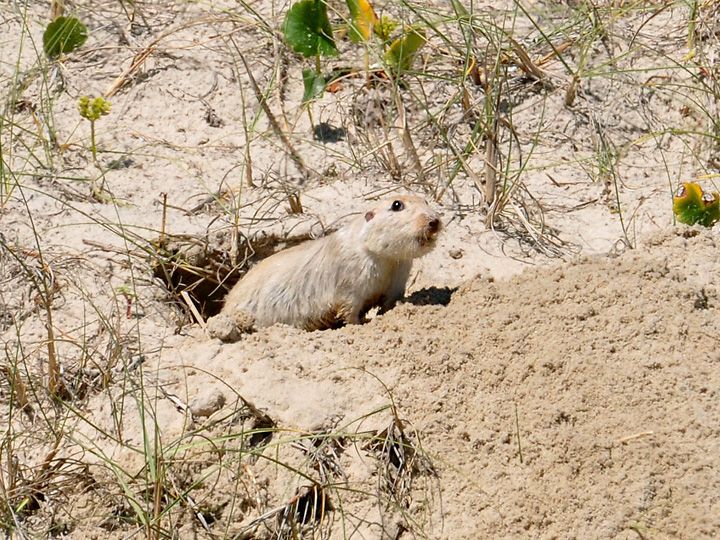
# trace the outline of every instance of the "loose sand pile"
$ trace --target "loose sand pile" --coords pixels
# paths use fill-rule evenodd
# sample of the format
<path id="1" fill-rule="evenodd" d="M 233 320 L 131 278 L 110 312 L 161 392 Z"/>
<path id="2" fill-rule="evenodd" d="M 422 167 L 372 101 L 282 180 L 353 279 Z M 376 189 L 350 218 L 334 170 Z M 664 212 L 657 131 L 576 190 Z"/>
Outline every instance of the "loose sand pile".
<path id="1" fill-rule="evenodd" d="M 720 448 L 720 355 L 716 344 L 720 328 L 718 235 L 684 229 L 650 237 L 640 248 L 617 257 L 595 257 L 549 268 L 533 270 L 505 282 L 476 278 L 455 291 L 428 291 L 420 305 L 406 303 L 363 326 L 313 333 L 282 327 L 268 328 L 230 345 L 205 339 L 198 330 L 192 337 L 169 339 L 157 363 L 145 370 L 156 374 L 164 390 L 201 415 L 194 424 L 165 397 L 157 404 L 157 419 L 166 442 L 204 424 L 207 415 L 232 416 L 239 395 L 267 414 L 280 430 L 274 437 L 287 442 L 264 450 L 265 457 L 291 463 L 311 478 L 319 475 L 307 448 L 286 443 L 306 432 L 333 439 L 336 488 L 328 493 L 330 503 L 349 525 L 360 527 L 354 535 L 335 524 L 331 538 L 394 538 L 391 533 L 406 528 L 433 538 L 637 538 L 708 538 L 720 528 L 720 473 L 716 467 Z M 392 400 L 422 458 L 401 501 L 377 504 L 382 468 L 357 433 L 379 432 L 392 422 L 391 410 L 375 412 Z M 265 503 L 270 508 L 282 506 L 306 480 L 262 458 L 246 472 L 260 486 L 270 486 Z M 183 472 L 182 484 L 209 483 L 199 504 L 228 509 L 237 477 L 208 471 L 207 466 Z M 129 470 L 140 470 L 142 456 L 103 440 L 96 443 Z M 112 432 L 109 398 L 103 394 L 90 402 L 93 421 Z M 126 414 L 125 433 L 140 433 L 136 415 Z M 185 443 L 201 444 L 202 429 Z M 250 511 L 244 526 L 260 513 Z M 243 525 L 225 523 L 235 532 Z"/>

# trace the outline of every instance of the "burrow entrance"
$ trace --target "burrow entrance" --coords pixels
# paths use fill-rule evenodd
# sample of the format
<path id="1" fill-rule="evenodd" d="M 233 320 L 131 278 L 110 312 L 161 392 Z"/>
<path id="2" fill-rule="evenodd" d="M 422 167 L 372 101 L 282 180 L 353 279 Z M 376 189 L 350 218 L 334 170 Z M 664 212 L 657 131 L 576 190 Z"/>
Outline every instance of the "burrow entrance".
<path id="1" fill-rule="evenodd" d="M 251 239 L 241 237 L 234 262 L 229 250 L 214 245 L 209 239 L 183 235 L 166 236 L 153 243 L 156 251 L 153 256 L 152 269 L 153 276 L 161 281 L 179 304 L 186 306 L 189 299 L 205 321 L 221 310 L 225 296 L 239 279 L 257 262 L 281 250 L 301 243 L 312 238 L 310 233 L 300 235 L 284 238 L 273 235 L 263 234 Z"/>

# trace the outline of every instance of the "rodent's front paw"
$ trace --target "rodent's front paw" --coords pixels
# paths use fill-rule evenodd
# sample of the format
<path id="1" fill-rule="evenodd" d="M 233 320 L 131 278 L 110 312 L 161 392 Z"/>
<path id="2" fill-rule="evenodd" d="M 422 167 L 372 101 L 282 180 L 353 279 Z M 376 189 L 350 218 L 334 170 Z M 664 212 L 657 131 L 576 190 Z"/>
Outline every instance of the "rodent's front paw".
<path id="1" fill-rule="evenodd" d="M 221 313 L 207 320 L 207 329 L 210 337 L 219 339 L 224 342 L 234 342 L 240 340 L 242 335 L 249 333 L 253 330 L 254 324 L 254 318 L 241 310 L 231 315 Z"/>
<path id="2" fill-rule="evenodd" d="M 255 320 L 253 316 L 241 310 L 237 310 L 233 315 L 233 321 L 236 328 L 241 334 L 250 333 L 255 330 Z"/>

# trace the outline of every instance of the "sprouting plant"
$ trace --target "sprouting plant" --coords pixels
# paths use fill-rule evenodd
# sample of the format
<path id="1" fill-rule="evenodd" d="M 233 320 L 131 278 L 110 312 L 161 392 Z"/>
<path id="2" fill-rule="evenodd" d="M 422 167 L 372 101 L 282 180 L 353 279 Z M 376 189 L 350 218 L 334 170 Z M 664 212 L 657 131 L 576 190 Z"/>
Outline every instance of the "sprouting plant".
<path id="1" fill-rule="evenodd" d="M 324 91 L 326 82 L 321 72 L 320 56 L 335 56 L 338 52 L 334 41 L 333 32 L 327 13 L 327 5 L 324 0 L 302 0 L 293 5 L 287 13 L 283 25 L 283 33 L 287 42 L 293 50 L 307 58 L 315 57 L 315 71 L 309 70 L 303 70 L 303 79 L 305 88 L 303 102 L 309 101 Z"/>
<path id="2" fill-rule="evenodd" d="M 132 311 L 133 301 L 137 298 L 130 284 L 124 283 L 116 288 L 116 292 L 123 297 L 126 303 L 126 318 L 129 319 L 132 317 Z"/>
<path id="3" fill-rule="evenodd" d="M 399 24 L 396 20 L 387 15 L 383 15 L 379 21 L 374 27 L 375 34 L 383 41 L 389 41 L 392 34 L 395 31 Z"/>
<path id="4" fill-rule="evenodd" d="M 679 222 L 690 225 L 699 224 L 707 227 L 711 227 L 720 220 L 720 193 L 704 192 L 699 184 L 694 182 L 687 182 L 682 184 L 676 191 L 673 198 L 673 211 Z"/>
<path id="5" fill-rule="evenodd" d="M 97 151 L 95 133 L 95 122 L 102 116 L 109 115 L 111 107 L 110 102 L 106 100 L 101 96 L 94 98 L 87 96 L 81 96 L 78 101 L 78 111 L 82 117 L 90 121 L 91 133 L 91 149 L 94 161 L 97 165 Z"/>
<path id="6" fill-rule="evenodd" d="M 302 73 L 304 86 L 303 103 L 309 102 L 324 92 L 327 82 L 321 71 L 321 56 L 336 56 L 338 52 L 334 39 L 333 30 L 328 17 L 326 0 L 301 0 L 293 5 L 287 13 L 282 28 L 286 42 L 296 52 L 308 58 L 315 57 L 315 70 L 305 69 Z M 378 18 L 369 0 L 345 0 L 349 10 L 348 27 L 348 36 L 353 43 L 369 43 L 375 34 L 381 41 L 382 48 L 385 49 L 392 33 L 399 26 L 397 22 L 387 17 Z M 390 44 L 385 54 L 385 61 L 390 70 L 396 73 L 409 70 L 420 48 L 427 42 L 423 31 L 420 27 L 411 26 Z M 366 51 L 366 70 L 369 63 Z"/>

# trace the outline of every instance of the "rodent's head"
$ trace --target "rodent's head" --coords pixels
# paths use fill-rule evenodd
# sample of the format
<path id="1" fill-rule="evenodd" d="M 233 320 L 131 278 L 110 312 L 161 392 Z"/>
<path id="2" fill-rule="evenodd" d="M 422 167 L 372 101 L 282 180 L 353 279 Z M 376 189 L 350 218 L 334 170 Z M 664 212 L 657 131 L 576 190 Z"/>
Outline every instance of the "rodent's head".
<path id="1" fill-rule="evenodd" d="M 434 248 L 437 236 L 443 226 L 437 212 L 431 209 L 423 199 L 415 196 L 396 196 L 382 200 L 376 207 L 364 214 L 365 222 L 363 228 L 363 242 L 366 249 L 375 255 L 396 260 L 410 260 L 425 255 Z"/>

